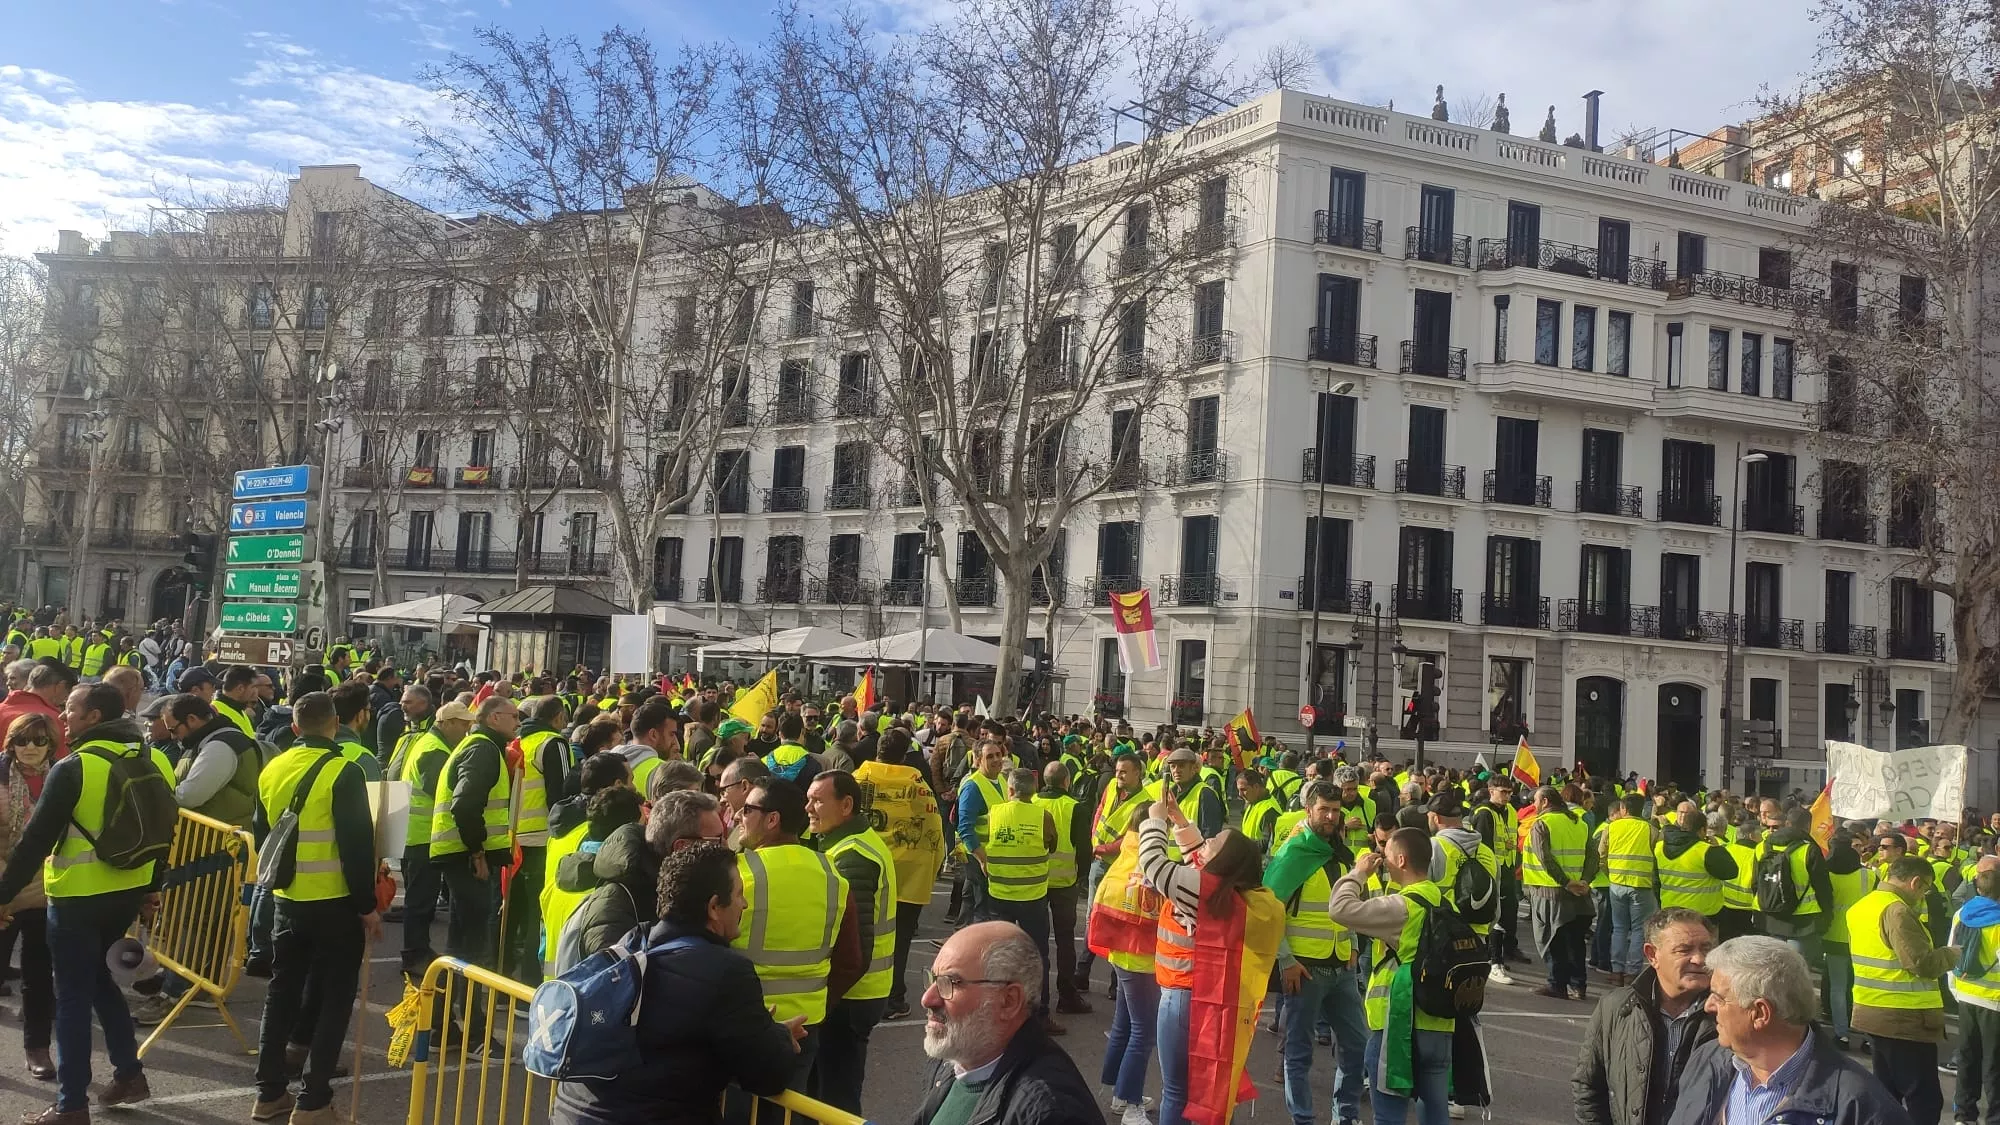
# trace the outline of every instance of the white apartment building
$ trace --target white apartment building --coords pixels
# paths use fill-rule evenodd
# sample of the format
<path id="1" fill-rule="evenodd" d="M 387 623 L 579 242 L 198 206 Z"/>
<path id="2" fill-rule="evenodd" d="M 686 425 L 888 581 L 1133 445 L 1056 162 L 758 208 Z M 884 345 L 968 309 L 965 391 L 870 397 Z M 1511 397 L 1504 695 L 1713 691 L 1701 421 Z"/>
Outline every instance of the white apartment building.
<path id="1" fill-rule="evenodd" d="M 1142 428 L 1133 483 L 1081 505 L 1037 589 L 1032 646 L 1060 671 L 1051 709 L 1218 725 L 1248 706 L 1264 731 L 1298 744 L 1300 704 L 1318 704 L 1317 739 L 1360 739 L 1347 717 L 1376 723 L 1384 751 L 1399 754 L 1396 657 L 1436 660 L 1446 675 L 1441 757 L 1505 756 L 1524 733 L 1544 758 L 1691 782 L 1719 778 L 1725 683 L 1739 718 L 1771 724 L 1777 749 L 1755 780 L 1772 791 L 1820 784 L 1822 738 L 1911 743 L 1948 698 L 1947 610 L 1909 578 L 1924 528 L 1921 493 L 1839 457 L 1867 432 L 1839 378 L 1808 363 L 1795 341 L 1801 315 L 1871 325 L 1847 266 L 1793 262 L 1789 247 L 1806 201 L 1774 190 L 1284 90 L 1197 126 L 1191 142 L 1232 152 L 1228 253 L 1196 279 L 1192 308 L 1155 311 L 1147 337 L 1195 358 L 1162 405 L 1174 424 Z M 815 324 L 805 278 L 766 300 L 750 405 L 761 421 L 723 444 L 712 489 L 655 544 L 653 597 L 747 633 L 814 623 L 868 637 L 946 621 L 936 569 L 924 582 L 922 512 L 899 467 L 868 441 L 876 419 L 863 352 Z M 504 483 L 512 430 L 476 405 L 415 434 L 393 507 L 374 511 L 362 454 L 369 404 L 350 397 L 351 422 L 328 447 L 339 610 L 372 605 L 373 548 L 387 544 L 390 601 L 447 590 L 487 597 L 512 589 L 518 573 L 611 589 L 610 541 L 586 466 L 549 472 L 542 510 L 524 518 Z M 999 593 L 978 543 L 947 508 L 939 514 L 965 633 L 997 638 Z M 1152 589 L 1163 669 L 1120 676 L 1105 591 L 1139 584 Z M 450 363 L 475 366 L 487 347 L 476 301 L 446 294 Z M 119 264 L 98 254 L 49 256 L 59 282 Z M 177 560 L 146 555 L 122 581 L 144 591 Z M 1091 441 L 1121 441 L 1114 387 Z M 29 592 L 54 558 L 30 548 L 17 578 Z M 436 341 L 384 350 L 388 362 L 420 364 Z"/>

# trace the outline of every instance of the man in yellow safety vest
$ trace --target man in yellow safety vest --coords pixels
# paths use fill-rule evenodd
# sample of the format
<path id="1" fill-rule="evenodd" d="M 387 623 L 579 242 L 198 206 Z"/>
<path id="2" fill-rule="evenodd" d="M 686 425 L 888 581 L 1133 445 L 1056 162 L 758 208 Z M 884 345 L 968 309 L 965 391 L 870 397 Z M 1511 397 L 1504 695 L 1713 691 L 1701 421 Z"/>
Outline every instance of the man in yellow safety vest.
<path id="1" fill-rule="evenodd" d="M 559 730 L 567 720 L 567 708 L 559 697 L 549 694 L 528 699 L 521 705 L 523 718 L 518 735 L 520 755 L 517 783 L 509 780 L 514 792 L 515 837 L 521 859 L 517 868 L 509 873 L 507 931 L 499 936 L 499 963 L 504 974 L 534 986 L 542 979 L 539 950 L 541 930 L 540 893 L 546 881 L 550 794 L 563 795 L 569 769 L 569 745 Z"/>
<path id="2" fill-rule="evenodd" d="M 1873 1071 L 1916 1123 L 1940 1120 L 1944 1103 L 1938 1076 L 1938 1044 L 1946 1038 L 1943 998 L 1936 983 L 1961 958 L 1958 946 L 1935 947 L 1916 910 L 1932 890 L 1933 868 L 1920 857 L 1906 856 L 1891 864 L 1880 885 L 1848 910 L 1847 922 L 1854 975 L 1853 1029 L 1871 1035 Z"/>
<path id="3" fill-rule="evenodd" d="M 1076 930 L 1080 867 L 1090 856 L 1090 826 L 1077 801 L 1070 793 L 1071 769 L 1063 760 L 1049 762 L 1043 768 L 1043 783 L 1033 800 L 1050 814 L 1055 831 L 1048 878 L 1048 896 L 1053 941 L 1052 945 L 1057 996 L 1055 1011 L 1064 1014 L 1089 1014 L 1093 1009 L 1080 992 L 1076 958 Z"/>
<path id="4" fill-rule="evenodd" d="M 430 855 L 437 817 L 436 800 L 440 779 L 455 747 L 470 731 L 474 722 L 472 710 L 454 700 L 438 708 L 433 719 L 405 733 L 409 745 L 397 747 L 397 779 L 409 784 L 411 806 L 403 857 L 404 903 L 402 962 L 403 971 L 421 973 L 436 957 L 430 938 L 442 882 L 442 873 Z M 412 685 L 402 694 L 406 711 L 415 704 L 428 709 L 429 693 L 422 685 Z"/>
<path id="5" fill-rule="evenodd" d="M 966 910 L 972 920 L 986 920 L 991 916 L 988 910 L 988 886 L 983 851 L 990 833 L 989 822 L 990 810 L 1006 801 L 1004 782 L 1001 777 L 1010 756 L 1004 741 L 987 740 L 976 748 L 975 769 L 964 777 L 958 792 L 956 829 L 959 845 L 976 861 L 960 865 Z M 960 919 L 955 911 L 946 915 L 947 923 L 954 924 Z"/>
<path id="6" fill-rule="evenodd" d="M 1599 839 L 1599 861 L 1610 882 L 1608 899 L 1609 915 L 1597 923 L 1610 931 L 1611 986 L 1622 987 L 1646 969 L 1643 949 L 1646 921 L 1659 907 L 1653 826 L 1645 817 L 1645 798 L 1633 793 L 1613 801 Z"/>
<path id="7" fill-rule="evenodd" d="M 258 827 L 266 829 L 291 809 L 298 820 L 290 881 L 273 889 L 277 902 L 273 976 L 264 1003 L 252 1120 L 269 1121 L 288 1114 L 292 1125 L 332 1125 L 336 1118 L 331 1087 L 358 988 L 360 966 L 370 943 L 382 935 L 375 890 L 375 839 L 362 771 L 344 756 L 334 737 L 339 728 L 334 700 L 326 692 L 303 695 L 292 709 L 297 742 L 267 765 L 259 779 Z M 303 1053 L 287 1042 L 289 1030 L 304 1019 L 310 1038 Z M 303 1085 L 295 1103 L 287 1078 L 294 1064 L 303 1064 Z"/>
<path id="8" fill-rule="evenodd" d="M 1570 807 L 1555 788 L 1545 786 L 1536 791 L 1535 817 L 1523 854 L 1523 883 L 1529 894 L 1535 938 L 1548 960 L 1546 985 L 1531 991 L 1548 997 L 1584 1000 L 1587 988 L 1585 947 L 1592 908 L 1589 889 L 1598 858 L 1588 847 L 1589 833 L 1579 813 Z"/>
<path id="9" fill-rule="evenodd" d="M 731 942 L 754 966 L 774 1019 L 782 1023 L 803 1015 L 806 1029 L 789 1088 L 803 1093 L 814 1066 L 831 997 L 844 995 L 867 974 L 870 958 L 860 945 L 860 918 L 849 885 L 829 859 L 800 842 L 809 825 L 804 792 L 786 779 L 766 776 L 753 781 L 741 812 L 742 851 L 737 862 L 746 906 L 737 938 Z"/>
<path id="10" fill-rule="evenodd" d="M 510 822 L 510 779 L 504 748 L 518 730 L 519 712 L 514 701 L 495 695 L 479 702 L 470 732 L 453 747 L 437 777 L 429 858 L 437 868 L 452 898 L 446 944 L 447 954 L 481 967 L 494 968 L 494 951 L 489 946 L 495 923 L 497 877 L 511 859 Z"/>
<path id="11" fill-rule="evenodd" d="M 863 812 L 864 796 L 855 776 L 845 770 L 821 771 L 807 790 L 806 813 L 819 850 L 847 883 L 861 947 L 869 961 L 861 977 L 837 997 L 832 997 L 820 1029 L 814 1088 L 820 1099 L 848 1113 L 859 1114 L 871 1032 L 885 1011 L 893 972 L 898 890 L 895 860 L 885 840 L 872 828 Z"/>
<path id="12" fill-rule="evenodd" d="M 1064 1031 L 1049 1015 L 1048 987 L 1050 918 L 1048 898 L 1051 857 L 1061 844 L 1051 811 L 1036 803 L 1037 778 L 1033 770 L 1018 767 L 1005 774 L 1009 799 L 988 811 L 989 837 L 975 857 L 985 871 L 990 915 L 1018 925 L 1034 942 L 1042 958 L 1043 984 L 1036 1010 L 1046 1033 L 1056 1036 Z M 1193 786 L 1206 790 L 1197 779 Z"/>

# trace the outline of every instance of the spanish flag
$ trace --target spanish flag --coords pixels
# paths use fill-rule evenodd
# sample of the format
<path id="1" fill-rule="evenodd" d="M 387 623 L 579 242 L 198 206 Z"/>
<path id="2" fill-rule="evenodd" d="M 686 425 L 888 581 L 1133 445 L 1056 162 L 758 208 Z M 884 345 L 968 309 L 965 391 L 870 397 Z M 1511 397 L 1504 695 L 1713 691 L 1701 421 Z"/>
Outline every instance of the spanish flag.
<path id="1" fill-rule="evenodd" d="M 680 686 L 684 694 L 690 695 L 697 691 L 699 687 L 697 682 L 691 673 L 684 673 L 681 681 Z"/>
<path id="2" fill-rule="evenodd" d="M 1540 786 L 1542 773 L 1538 762 L 1531 750 L 1526 737 L 1522 735 L 1517 746 L 1517 753 L 1511 768 L 1511 775 L 1524 786 Z"/>
<path id="3" fill-rule="evenodd" d="M 1255 1099 L 1256 1090 L 1244 1067 L 1287 918 L 1285 908 L 1268 889 L 1258 886 L 1244 894 L 1222 890 L 1216 877 L 1204 871 L 1195 935 L 1194 975 L 1189 1018 L 1188 1098 L 1183 1116 L 1195 1125 L 1229 1125 L 1238 1102 Z M 1213 907 L 1223 902 L 1226 915 Z"/>
<path id="4" fill-rule="evenodd" d="M 1831 806 L 1831 791 L 1833 782 L 1830 778 L 1818 796 L 1810 807 L 1810 823 L 1809 834 L 1818 844 L 1824 854 L 1830 852 L 1830 842 L 1834 827 L 1834 818 Z"/>
<path id="5" fill-rule="evenodd" d="M 858 713 L 874 710 L 879 700 L 879 694 L 876 687 L 874 666 L 869 666 L 864 672 L 857 685 L 854 694 Z"/>
<path id="6" fill-rule="evenodd" d="M 757 728 L 766 714 L 778 706 L 779 698 L 775 668 L 748 689 L 741 689 L 729 710 L 730 716 L 750 724 L 753 729 Z"/>
<path id="7" fill-rule="evenodd" d="M 1236 768 L 1241 769 L 1256 758 L 1261 740 L 1251 709 L 1247 707 L 1227 724 L 1225 731 L 1233 746 Z"/>

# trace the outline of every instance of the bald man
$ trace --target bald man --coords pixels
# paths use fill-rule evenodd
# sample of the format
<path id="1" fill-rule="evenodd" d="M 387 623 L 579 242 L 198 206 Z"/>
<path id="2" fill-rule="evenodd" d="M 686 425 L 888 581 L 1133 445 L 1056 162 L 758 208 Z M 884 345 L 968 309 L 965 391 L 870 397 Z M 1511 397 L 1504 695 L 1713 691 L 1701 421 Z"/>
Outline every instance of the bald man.
<path id="1" fill-rule="evenodd" d="M 136 713 L 144 693 L 144 679 L 139 670 L 125 665 L 117 665 L 106 671 L 101 681 L 116 687 L 125 701 L 127 715 Z"/>

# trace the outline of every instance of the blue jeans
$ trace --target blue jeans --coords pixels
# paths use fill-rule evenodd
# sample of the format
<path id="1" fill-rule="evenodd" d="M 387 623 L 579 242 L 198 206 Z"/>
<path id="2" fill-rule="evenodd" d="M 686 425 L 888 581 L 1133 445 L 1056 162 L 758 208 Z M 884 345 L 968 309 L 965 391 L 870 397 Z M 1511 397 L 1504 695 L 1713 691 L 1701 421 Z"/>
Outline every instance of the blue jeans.
<path id="1" fill-rule="evenodd" d="M 1406 1125 L 1412 1100 L 1420 1104 L 1419 1125 L 1449 1125 L 1448 1092 L 1453 1051 L 1453 1033 L 1442 1031 L 1416 1030 L 1412 1051 L 1414 1097 L 1385 1093 L 1382 1088 L 1381 1059 L 1384 1032 L 1371 1032 L 1364 1061 L 1371 1076 L 1371 1101 L 1374 1125 Z"/>
<path id="2" fill-rule="evenodd" d="M 1286 1104 L 1295 1125 L 1314 1125 L 1310 1071 L 1313 1058 L 1315 1025 L 1324 1020 L 1331 1028 L 1337 1065 L 1334 1092 L 1337 1121 L 1359 1121 L 1366 1044 L 1368 1032 L 1356 974 L 1344 965 L 1329 963 L 1321 965 L 1305 965 L 1309 973 L 1296 994 L 1278 994 L 1278 1010 L 1284 1038 L 1282 1053 Z"/>
<path id="3" fill-rule="evenodd" d="M 1113 966 L 1117 989 L 1115 1013 L 1105 1052 L 1100 1082 L 1113 1088 L 1114 1096 L 1125 1102 L 1141 1104 L 1158 1015 L 1161 991 L 1152 972 L 1134 972 Z"/>
<path id="4" fill-rule="evenodd" d="M 262 960 L 267 966 L 272 956 L 272 938 L 275 922 L 275 895 L 254 883 L 245 889 L 250 895 L 250 925 L 247 944 L 247 955 L 250 960 Z"/>
<path id="5" fill-rule="evenodd" d="M 1608 923 L 1600 921 L 1600 926 L 1608 925 L 1610 929 L 1610 963 L 1614 972 L 1635 975 L 1646 968 L 1642 952 L 1645 922 L 1658 908 L 1657 897 L 1651 888 L 1614 885 L 1610 890 Z"/>
<path id="6" fill-rule="evenodd" d="M 1087 990 L 1088 982 L 1095 960 L 1095 954 L 1090 950 L 1087 939 L 1089 918 L 1094 907 L 1095 894 L 1099 884 L 1108 868 L 1108 862 L 1101 858 L 1093 858 L 1088 870 L 1085 897 L 1080 906 L 1080 922 L 1084 939 L 1076 962 L 1076 972 L 1080 990 Z"/>
<path id="7" fill-rule="evenodd" d="M 1189 1076 L 1188 1053 L 1192 990 L 1164 987 L 1160 991 L 1156 1037 L 1162 1073 L 1162 1092 L 1158 1105 L 1157 1125 L 1185 1125 L 1183 1114 L 1187 1100 Z"/>
<path id="8" fill-rule="evenodd" d="M 1609 904 L 1611 887 L 1592 887 L 1591 893 L 1594 907 L 1594 922 L 1590 940 L 1588 961 L 1591 966 L 1613 972 L 1613 936 Z"/>
<path id="9" fill-rule="evenodd" d="M 142 1071 L 133 1021 L 119 985 L 112 979 L 105 958 L 110 946 L 123 937 L 136 919 L 146 891 L 137 889 L 92 896 L 51 898 L 47 911 L 47 932 L 56 992 L 55 1039 L 59 1089 L 56 1107 L 63 1112 L 87 1110 L 91 1070 L 93 1011 L 102 1027 L 107 1054 L 115 1077 L 124 1078 Z"/>
<path id="10" fill-rule="evenodd" d="M 1835 1035 L 1844 1039 L 1851 1034 L 1853 968 L 1849 944 L 1823 941 L 1825 982 L 1831 1024 Z"/>

